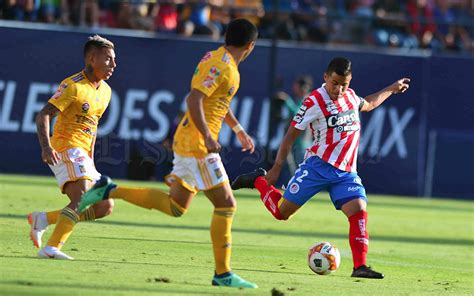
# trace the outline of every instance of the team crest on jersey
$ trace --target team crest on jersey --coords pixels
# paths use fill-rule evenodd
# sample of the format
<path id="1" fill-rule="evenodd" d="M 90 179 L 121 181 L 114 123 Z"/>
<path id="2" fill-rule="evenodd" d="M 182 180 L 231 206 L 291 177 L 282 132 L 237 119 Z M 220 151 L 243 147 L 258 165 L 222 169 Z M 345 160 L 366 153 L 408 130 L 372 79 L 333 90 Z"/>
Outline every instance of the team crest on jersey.
<path id="1" fill-rule="evenodd" d="M 296 183 L 292 183 L 289 188 L 290 193 L 295 194 L 298 192 L 299 192 L 300 188 L 298 184 Z"/>
<path id="2" fill-rule="evenodd" d="M 200 62 L 200 63 L 205 62 L 211 59 L 212 55 L 211 52 L 207 52 L 202 58 Z"/>
<path id="3" fill-rule="evenodd" d="M 81 108 L 83 113 L 87 113 L 90 108 L 90 107 L 89 103 L 85 102 L 86 103 L 83 103 Z"/>
<path id="4" fill-rule="evenodd" d="M 86 173 L 86 168 L 84 167 L 86 166 L 80 165 L 78 166 L 80 171 L 82 174 Z"/>
<path id="5" fill-rule="evenodd" d="M 217 158 L 210 158 L 206 160 L 209 162 L 207 163 L 211 164 L 215 163 L 217 160 Z"/>
<path id="6" fill-rule="evenodd" d="M 53 99 L 57 99 L 60 95 L 61 96 L 64 91 L 68 86 L 68 84 L 66 83 L 64 83 L 60 85 L 52 97 Z"/>

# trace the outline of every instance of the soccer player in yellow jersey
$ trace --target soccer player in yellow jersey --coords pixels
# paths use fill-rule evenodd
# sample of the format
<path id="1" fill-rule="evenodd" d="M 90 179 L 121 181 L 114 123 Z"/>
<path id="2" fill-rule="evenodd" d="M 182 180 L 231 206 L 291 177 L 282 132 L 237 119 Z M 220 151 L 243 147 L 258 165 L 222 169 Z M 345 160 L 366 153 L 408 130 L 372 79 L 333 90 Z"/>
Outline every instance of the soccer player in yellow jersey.
<path id="1" fill-rule="evenodd" d="M 113 42 L 96 35 L 89 38 L 84 47 L 85 66 L 84 70 L 63 80 L 55 93 L 39 113 L 36 118 L 37 132 L 42 151 L 42 160 L 47 163 L 55 175 L 62 193 L 66 194 L 71 202 L 61 210 L 49 212 L 32 212 L 28 217 L 31 228 L 30 236 L 35 246 L 41 248 L 41 237 L 49 224 L 57 224 L 45 248 L 40 249 L 38 254 L 39 258 L 74 259 L 60 250 L 72 232 L 76 222 L 92 220 L 106 216 L 112 212 L 113 200 L 107 200 L 100 202 L 81 214 L 77 210 L 77 206 L 83 193 L 93 185 L 94 181 L 101 178 L 95 167 L 93 160 L 94 148 L 98 122 L 110 102 L 111 96 L 111 87 L 104 81 L 110 78 L 116 66 Z M 54 128 L 53 135 L 50 139 L 49 134 L 51 119 L 58 117 Z"/>
<path id="2" fill-rule="evenodd" d="M 191 90 L 186 100 L 188 109 L 180 123 L 175 135 L 173 145 L 174 155 L 173 170 L 166 180 L 170 187 L 169 194 L 158 189 L 140 188 L 130 188 L 119 186 L 107 193 L 110 189 L 105 186 L 94 187 L 83 195 L 80 205 L 81 210 L 98 201 L 110 198 L 119 198 L 144 208 L 159 210 L 171 216 L 179 217 L 184 214 L 198 191 L 203 191 L 214 206 L 214 210 L 210 229 L 215 263 L 215 273 L 212 281 L 212 285 L 236 287 L 257 288 L 256 284 L 246 281 L 231 271 L 230 263 L 231 251 L 231 227 L 236 207 L 236 202 L 229 184 L 228 178 L 219 154 L 221 147 L 217 140 L 223 121 L 233 129 L 241 143 L 243 151 L 254 152 L 254 144 L 251 138 L 243 129 L 229 108 L 231 100 L 239 87 L 240 77 L 237 66 L 253 51 L 258 33 L 256 27 L 246 19 L 236 19 L 229 24 L 225 37 L 225 45 L 204 55 L 196 69 L 191 84 Z"/>

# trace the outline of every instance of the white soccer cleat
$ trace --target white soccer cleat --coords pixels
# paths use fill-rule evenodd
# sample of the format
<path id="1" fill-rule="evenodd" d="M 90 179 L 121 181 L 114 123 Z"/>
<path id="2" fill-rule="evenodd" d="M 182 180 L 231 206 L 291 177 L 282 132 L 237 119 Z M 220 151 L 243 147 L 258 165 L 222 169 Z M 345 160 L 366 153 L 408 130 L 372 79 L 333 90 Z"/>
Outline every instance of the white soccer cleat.
<path id="1" fill-rule="evenodd" d="M 69 256 L 66 254 L 62 252 L 57 248 L 48 246 L 47 246 L 43 248 L 38 252 L 38 257 L 44 259 L 49 259 L 68 260 L 74 260 L 74 258 Z"/>
<path id="2" fill-rule="evenodd" d="M 30 231 L 30 238 L 33 242 L 34 246 L 38 248 L 41 248 L 42 242 L 42 236 L 48 226 L 48 224 L 45 212 L 33 212 L 28 215 L 28 222 L 31 226 Z"/>

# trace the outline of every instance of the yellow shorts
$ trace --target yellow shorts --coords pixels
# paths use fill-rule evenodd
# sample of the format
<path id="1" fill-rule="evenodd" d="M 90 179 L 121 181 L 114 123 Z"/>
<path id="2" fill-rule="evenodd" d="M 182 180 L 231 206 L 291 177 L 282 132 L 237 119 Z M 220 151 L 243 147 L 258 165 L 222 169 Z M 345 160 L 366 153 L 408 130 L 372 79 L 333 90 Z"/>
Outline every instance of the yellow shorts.
<path id="1" fill-rule="evenodd" d="M 228 182 L 228 177 L 219 154 L 215 153 L 209 153 L 205 158 L 185 157 L 178 155 L 175 152 L 173 163 L 173 170 L 164 180 L 169 184 L 174 181 L 179 182 L 184 187 L 192 192 L 196 192 L 200 190 L 206 191 L 223 185 L 224 183 Z"/>
<path id="2" fill-rule="evenodd" d="M 64 185 L 68 182 L 76 181 L 82 179 L 86 179 L 94 181 L 100 179 L 101 174 L 97 171 L 93 162 L 93 161 L 85 150 L 78 148 L 72 148 L 59 153 L 61 159 L 58 164 L 53 166 L 49 165 L 55 176 L 62 193 L 64 193 Z"/>

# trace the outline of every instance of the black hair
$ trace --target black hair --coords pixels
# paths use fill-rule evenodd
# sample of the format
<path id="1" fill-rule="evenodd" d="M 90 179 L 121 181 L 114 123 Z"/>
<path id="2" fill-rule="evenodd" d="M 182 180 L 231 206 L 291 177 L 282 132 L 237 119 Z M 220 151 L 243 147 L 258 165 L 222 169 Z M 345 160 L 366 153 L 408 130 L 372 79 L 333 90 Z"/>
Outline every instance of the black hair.
<path id="1" fill-rule="evenodd" d="M 85 43 L 83 52 L 84 56 L 84 57 L 93 49 L 109 48 L 114 49 L 114 44 L 110 41 L 109 40 L 98 35 L 94 35 L 94 36 L 89 37 L 87 42 Z"/>
<path id="2" fill-rule="evenodd" d="M 344 57 L 337 57 L 333 59 L 332 59 L 327 68 L 326 73 L 326 74 L 331 75 L 333 72 L 341 76 L 347 76 L 351 74 L 352 72 L 352 68 L 351 61 L 348 59 Z"/>
<path id="3" fill-rule="evenodd" d="M 229 46 L 242 47 L 256 40 L 258 36 L 258 31 L 255 25 L 246 19 L 240 18 L 231 21 L 228 25 L 225 35 L 225 45 Z"/>

